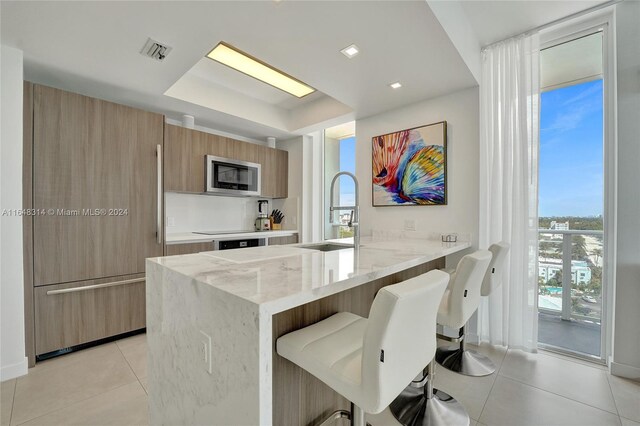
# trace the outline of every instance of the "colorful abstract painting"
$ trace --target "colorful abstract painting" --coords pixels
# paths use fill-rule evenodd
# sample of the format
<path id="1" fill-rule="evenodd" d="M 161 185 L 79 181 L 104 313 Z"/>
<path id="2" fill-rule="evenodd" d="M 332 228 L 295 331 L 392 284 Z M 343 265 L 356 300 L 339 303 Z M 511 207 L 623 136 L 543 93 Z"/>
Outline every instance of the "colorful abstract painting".
<path id="1" fill-rule="evenodd" d="M 372 162 L 373 206 L 424 205 L 446 205 L 446 121 L 433 124 L 378 136 L 372 138 Z"/>

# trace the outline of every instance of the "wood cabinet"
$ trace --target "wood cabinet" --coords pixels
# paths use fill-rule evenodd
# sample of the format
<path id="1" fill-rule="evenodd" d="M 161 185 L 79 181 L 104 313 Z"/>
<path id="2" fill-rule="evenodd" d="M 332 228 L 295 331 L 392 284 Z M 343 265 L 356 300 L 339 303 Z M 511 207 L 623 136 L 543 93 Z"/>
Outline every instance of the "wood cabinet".
<path id="1" fill-rule="evenodd" d="M 39 287 L 35 288 L 35 321 L 36 355 L 42 354 L 120 334 L 145 327 L 145 283 L 143 274 L 126 276 Z"/>
<path id="2" fill-rule="evenodd" d="M 33 219 L 34 282 L 36 286 L 139 273 L 145 272 L 144 258 L 162 255 L 163 247 L 156 237 L 159 202 L 157 192 L 159 175 L 156 155 L 157 147 L 163 144 L 163 115 L 157 114 L 35 84 L 33 98 L 33 208 L 45 213 Z"/>
<path id="3" fill-rule="evenodd" d="M 283 150 L 276 150 L 276 163 L 275 161 L 276 172 L 272 174 L 275 180 L 275 193 L 274 198 L 288 198 L 288 152 Z"/>
<path id="4" fill-rule="evenodd" d="M 295 234 L 294 235 L 278 237 L 273 237 L 269 238 L 268 243 L 269 246 L 276 245 L 280 245 L 293 244 L 298 243 L 298 236 L 299 235 Z"/>
<path id="5" fill-rule="evenodd" d="M 286 198 L 288 194 L 288 152 L 250 143 L 240 141 L 229 138 L 172 125 L 165 124 L 165 131 L 164 186 L 166 191 L 201 193 L 205 191 L 205 155 L 211 155 L 258 163 L 262 165 L 262 196 L 269 198 Z"/>
<path id="6" fill-rule="evenodd" d="M 165 253 L 166 256 L 181 255 L 197 253 L 205 251 L 210 251 L 214 250 L 214 246 L 213 241 L 207 241 L 209 242 L 190 243 L 170 244 L 166 246 Z"/>

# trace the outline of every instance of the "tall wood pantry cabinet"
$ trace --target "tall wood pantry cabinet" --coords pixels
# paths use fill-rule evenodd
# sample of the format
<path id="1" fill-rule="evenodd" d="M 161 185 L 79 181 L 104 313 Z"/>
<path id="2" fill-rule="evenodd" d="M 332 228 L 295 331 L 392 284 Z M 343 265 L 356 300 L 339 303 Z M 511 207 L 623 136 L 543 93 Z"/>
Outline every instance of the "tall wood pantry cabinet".
<path id="1" fill-rule="evenodd" d="M 161 165 L 158 156 L 162 153 L 164 116 L 157 114 L 44 86 L 25 84 L 25 122 L 31 122 L 31 132 L 25 131 L 25 156 L 31 156 L 31 162 L 25 160 L 25 197 L 25 205 L 33 208 L 36 214 L 25 219 L 25 235 L 32 237 L 24 251 L 31 259 L 32 270 L 24 274 L 31 282 L 34 311 L 33 332 L 33 354 L 39 355 L 145 327 L 145 257 L 162 256 L 162 215 L 157 211 L 161 206 L 158 194 L 162 194 Z"/>

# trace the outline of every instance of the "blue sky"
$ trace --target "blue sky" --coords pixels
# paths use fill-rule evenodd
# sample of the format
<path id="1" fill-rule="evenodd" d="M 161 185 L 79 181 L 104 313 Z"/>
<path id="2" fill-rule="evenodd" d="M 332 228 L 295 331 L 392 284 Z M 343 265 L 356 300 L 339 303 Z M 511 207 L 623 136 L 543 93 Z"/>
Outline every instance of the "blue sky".
<path id="1" fill-rule="evenodd" d="M 548 216 L 594 216 L 603 214 L 603 89 L 602 79 L 541 93 L 539 179 L 539 215 L 543 217 Z"/>
<path id="2" fill-rule="evenodd" d="M 340 162 L 339 171 L 348 171 L 355 174 L 355 137 L 351 137 L 340 140 Z M 342 176 L 340 178 L 340 205 L 353 205 L 355 196 L 355 187 L 352 179 L 348 177 Z M 362 192 L 362 187 L 363 183 L 360 183 Z"/>

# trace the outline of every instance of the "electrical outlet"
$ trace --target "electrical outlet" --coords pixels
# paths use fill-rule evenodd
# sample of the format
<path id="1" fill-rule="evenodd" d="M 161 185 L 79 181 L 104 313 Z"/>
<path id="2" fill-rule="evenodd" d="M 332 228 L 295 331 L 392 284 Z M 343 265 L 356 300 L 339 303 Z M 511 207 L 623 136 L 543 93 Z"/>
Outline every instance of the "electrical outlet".
<path id="1" fill-rule="evenodd" d="M 175 227 L 176 225 L 175 217 L 167 217 L 167 226 L 170 227 Z"/>
<path id="2" fill-rule="evenodd" d="M 416 229 L 415 220 L 406 219 L 405 221 L 404 219 L 404 230 L 411 231 L 415 231 Z"/>
<path id="3" fill-rule="evenodd" d="M 211 336 L 200 330 L 201 339 L 199 347 L 200 360 L 201 360 L 206 371 L 210 374 L 212 374 L 212 352 L 212 343 Z"/>
<path id="4" fill-rule="evenodd" d="M 295 225 L 293 226 L 297 225 L 297 220 L 296 216 L 292 216 L 292 225 Z"/>

